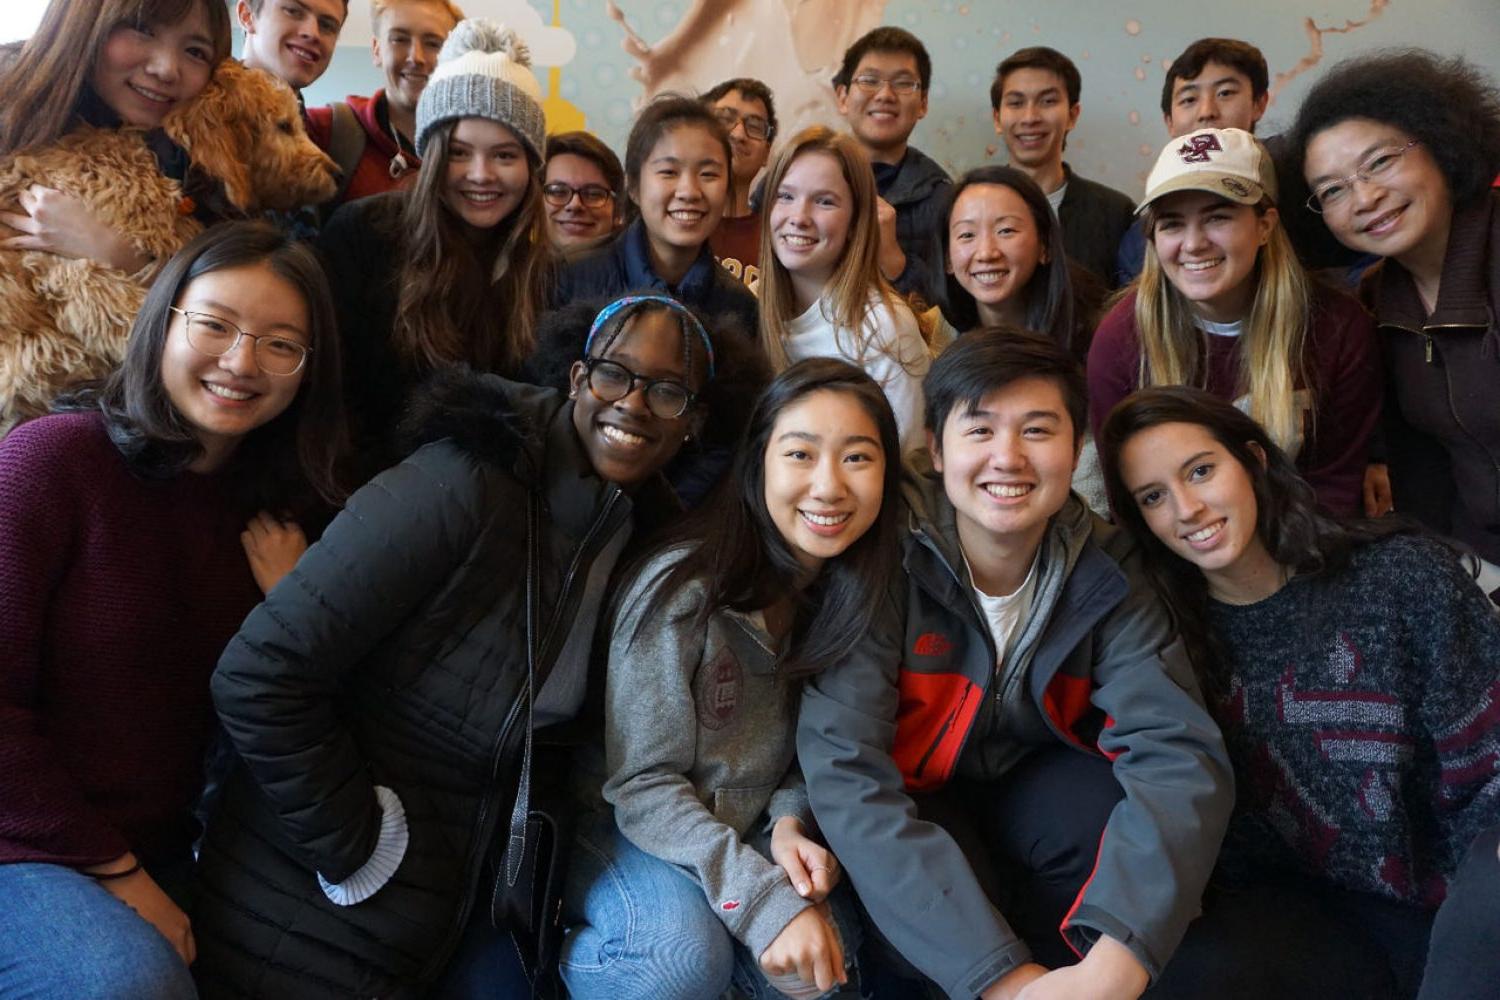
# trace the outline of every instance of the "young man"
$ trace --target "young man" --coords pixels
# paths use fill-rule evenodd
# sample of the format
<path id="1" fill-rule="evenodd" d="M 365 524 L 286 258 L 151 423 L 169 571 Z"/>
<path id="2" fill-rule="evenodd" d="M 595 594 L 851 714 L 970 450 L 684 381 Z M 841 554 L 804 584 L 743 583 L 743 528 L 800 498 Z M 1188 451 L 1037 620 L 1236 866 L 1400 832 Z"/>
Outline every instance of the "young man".
<path id="1" fill-rule="evenodd" d="M 879 196 L 878 211 L 881 235 L 880 266 L 883 274 L 903 293 L 916 292 L 933 304 L 945 286 L 941 241 L 945 227 L 940 217 L 952 182 L 941 166 L 908 143 L 912 132 L 927 112 L 932 63 L 924 46 L 914 35 L 900 28 L 885 26 L 868 31 L 845 52 L 840 72 L 832 79 L 839 112 L 871 158 Z"/>
<path id="2" fill-rule="evenodd" d="M 1269 103 L 1267 63 L 1259 48 L 1238 39 L 1204 38 L 1189 45 L 1168 68 L 1161 95 L 1163 121 L 1170 138 L 1178 138 L 1201 128 L 1237 128 L 1253 134 Z M 1137 218 L 1120 242 L 1116 264 L 1116 280 L 1121 286 L 1135 279 L 1142 267 L 1145 249 L 1145 235 Z"/>
<path id="3" fill-rule="evenodd" d="M 703 101 L 712 108 L 729 133 L 732 148 L 731 167 L 732 178 L 731 201 L 719 226 L 710 237 L 710 247 L 722 266 L 753 290 L 758 286 L 761 212 L 750 204 L 754 180 L 767 162 L 777 126 L 773 95 L 765 83 L 752 78 L 736 78 L 721 83 L 703 95 Z"/>
<path id="4" fill-rule="evenodd" d="M 884 940 L 955 1000 L 1010 998 L 1036 979 L 1031 996 L 1133 999 L 1161 972 L 1197 910 L 1233 805 L 1233 778 L 1220 733 L 1200 702 L 1190 664 L 1143 572 L 1132 540 L 1091 513 L 1069 486 L 1085 427 L 1086 398 L 1082 372 L 1066 351 L 1036 335 L 1009 332 L 961 337 L 937 359 L 923 385 L 934 474 L 909 480 L 900 574 L 885 628 L 807 683 L 801 707 L 797 748 L 816 820 Z"/>
<path id="5" fill-rule="evenodd" d="M 340 31 L 347 16 L 347 0 L 237 0 L 236 15 L 246 36 L 242 60 L 246 66 L 265 70 L 280 78 L 299 93 L 322 75 L 331 61 Z"/>
<path id="6" fill-rule="evenodd" d="M 1067 255 L 1112 288 L 1119 241 L 1133 221 L 1134 203 L 1123 193 L 1075 174 L 1064 160 L 1067 136 L 1076 125 L 1080 115 L 1081 76 L 1074 63 L 1060 52 L 1045 46 L 1018 50 L 999 64 L 990 92 L 995 129 L 1008 149 L 1011 165 L 1027 173 L 1047 193 L 1061 223 Z"/>
<path id="7" fill-rule="evenodd" d="M 326 207 L 409 185 L 420 163 L 414 144 L 416 106 L 445 39 L 464 14 L 449 0 L 371 0 L 372 61 L 384 74 L 385 86 L 370 97 L 350 95 L 344 102 L 306 111 L 309 136 L 336 161 L 343 174 L 342 187 Z"/>
<path id="8" fill-rule="evenodd" d="M 549 239 L 558 252 L 570 258 L 597 246 L 612 236 L 623 223 L 624 173 L 619 159 L 607 145 L 584 130 L 550 135 L 546 141 L 543 193 Z"/>

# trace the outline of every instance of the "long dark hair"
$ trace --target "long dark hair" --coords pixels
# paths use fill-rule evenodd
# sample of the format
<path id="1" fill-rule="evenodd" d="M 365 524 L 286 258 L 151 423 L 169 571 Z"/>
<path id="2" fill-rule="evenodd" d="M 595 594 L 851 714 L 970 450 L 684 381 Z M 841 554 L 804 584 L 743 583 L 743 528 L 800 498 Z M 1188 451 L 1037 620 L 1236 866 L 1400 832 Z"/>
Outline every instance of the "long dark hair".
<path id="1" fill-rule="evenodd" d="M 795 619 L 778 658 L 778 673 L 789 682 L 800 681 L 842 658 L 886 611 L 886 596 L 897 569 L 898 545 L 896 510 L 901 469 L 899 438 L 894 416 L 880 386 L 859 368 L 833 358 L 811 358 L 791 366 L 774 379 L 755 406 L 730 473 L 707 502 L 659 538 L 653 553 L 686 546 L 686 556 L 658 577 L 642 621 L 648 620 L 688 583 L 702 580 L 707 594 L 697 613 L 695 627 L 706 627 L 708 617 L 719 607 L 745 612 L 767 608 L 789 594 L 797 601 Z M 853 398 L 876 423 L 885 457 L 884 499 L 875 523 L 838 558 L 827 561 L 812 585 L 799 591 L 795 584 L 804 571 L 773 521 L 765 501 L 765 455 L 776 420 L 786 408 L 817 391 L 832 391 Z"/>
<path id="2" fill-rule="evenodd" d="M 1140 544 L 1147 576 L 1174 617 L 1205 690 L 1222 695 L 1225 680 L 1217 668 L 1223 659 L 1208 624 L 1208 595 L 1200 569 L 1175 554 L 1152 532 L 1123 479 L 1120 463 L 1122 450 L 1133 436 L 1166 423 L 1186 423 L 1203 427 L 1240 464 L 1250 478 L 1257 506 L 1256 535 L 1276 562 L 1299 575 L 1335 573 L 1347 565 L 1355 549 L 1389 535 L 1420 530 L 1400 518 L 1336 521 L 1318 512 L 1313 488 L 1299 474 L 1293 462 L 1260 424 L 1231 404 L 1201 389 L 1181 385 L 1141 389 L 1120 402 L 1107 417 L 1097 439 L 1107 493 L 1115 518 Z"/>
<path id="3" fill-rule="evenodd" d="M 1045 195 L 1035 181 L 1018 169 L 1008 166 L 984 166 L 966 172 L 951 189 L 941 215 L 943 229 L 941 239 L 945 269 L 951 266 L 948 233 L 953 209 L 961 193 L 970 186 L 992 184 L 1012 189 L 1026 204 L 1047 257 L 1046 263 L 1039 263 L 1022 292 L 1027 329 L 1048 337 L 1060 345 L 1074 350 L 1075 328 L 1075 299 L 1061 227 Z M 977 303 L 951 272 L 946 275 L 945 301 L 940 304 L 944 317 L 960 332 L 968 332 L 980 325 Z"/>
<path id="4" fill-rule="evenodd" d="M 90 90 L 88 82 L 111 31 L 122 25 L 153 27 L 177 24 L 198 8 L 206 14 L 213 48 L 212 65 L 216 65 L 230 54 L 232 42 L 230 16 L 223 0 L 51 0 L 34 34 L 19 48 L 10 64 L 0 69 L 0 92 L 6 95 L 0 106 L 0 156 L 52 143 L 72 128 L 80 101 Z"/>
<path id="5" fill-rule="evenodd" d="M 546 233 L 541 188 L 542 166 L 527 146 L 529 174 L 525 196 L 512 214 L 497 226 L 495 242 L 482 251 L 464 234 L 461 221 L 444 201 L 451 137 L 461 118 L 433 126 L 415 184 L 404 197 L 401 225 L 404 252 L 392 339 L 397 354 L 412 370 L 425 371 L 451 362 L 512 376 L 535 345 L 536 322 L 546 306 L 555 266 Z"/>
<path id="6" fill-rule="evenodd" d="M 204 274 L 232 268 L 263 264 L 298 290 L 308 307 L 310 348 L 299 392 L 284 412 L 251 433 L 238 445 L 227 468 L 246 507 L 300 514 L 320 501 L 336 505 L 344 495 L 337 470 L 347 450 L 347 432 L 342 404 L 339 341 L 328 284 L 312 249 L 263 221 L 224 222 L 201 233 L 168 261 L 148 292 L 131 329 L 123 365 L 106 379 L 58 398 L 54 411 L 101 411 L 110 437 L 134 473 L 146 478 L 171 478 L 183 472 L 203 451 L 195 433 L 171 401 L 161 378 L 162 357 L 175 307 L 190 283 Z"/>

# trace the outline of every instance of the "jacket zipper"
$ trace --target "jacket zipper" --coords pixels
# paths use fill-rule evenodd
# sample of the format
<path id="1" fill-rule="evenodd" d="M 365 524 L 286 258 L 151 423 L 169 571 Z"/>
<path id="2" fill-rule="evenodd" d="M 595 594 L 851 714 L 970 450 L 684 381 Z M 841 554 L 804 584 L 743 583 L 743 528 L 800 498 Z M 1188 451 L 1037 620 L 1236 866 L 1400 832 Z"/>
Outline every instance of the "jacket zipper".
<path id="1" fill-rule="evenodd" d="M 920 779 L 923 775 L 926 767 L 932 757 L 942 745 L 944 738 L 951 729 L 964 708 L 973 685 L 967 681 L 959 702 L 946 717 L 941 728 L 913 771 L 913 778 Z"/>
<path id="2" fill-rule="evenodd" d="M 491 807 L 499 793 L 493 786 L 498 778 L 504 750 L 521 715 L 523 700 L 518 698 L 512 705 L 491 750 L 491 792 L 482 798 L 473 829 L 475 835 L 471 840 L 471 856 L 465 868 L 467 886 L 476 887 L 478 873 L 487 853 L 485 830 L 490 824 Z M 557 607 L 538 652 L 538 663 L 546 662 L 544 655 L 559 623 L 581 562 L 602 527 L 609 519 L 622 492 L 618 487 L 614 487 L 598 517 L 593 522 L 576 552 L 560 589 Z M 453 949 L 467 924 L 477 893 L 473 887 L 465 892 L 454 926 L 450 929 L 449 940 L 444 947 L 436 951 L 419 975 L 420 981 L 427 982 L 450 960 Z"/>
<path id="3" fill-rule="evenodd" d="M 1443 377 L 1447 402 L 1452 420 L 1465 436 L 1488 457 L 1495 476 L 1496 490 L 1494 501 L 1496 508 L 1500 510 L 1500 461 L 1490 449 L 1471 432 L 1460 417 L 1454 401 L 1451 377 L 1445 373 Z M 1387 322 L 1381 325 L 1421 336 L 1424 341 L 1424 362 L 1429 365 L 1434 364 L 1434 337 L 1429 331 L 1436 329 L 1455 329 L 1472 330 L 1478 328 L 1472 324 L 1450 324 L 1426 325 L 1419 331 L 1401 324 Z"/>

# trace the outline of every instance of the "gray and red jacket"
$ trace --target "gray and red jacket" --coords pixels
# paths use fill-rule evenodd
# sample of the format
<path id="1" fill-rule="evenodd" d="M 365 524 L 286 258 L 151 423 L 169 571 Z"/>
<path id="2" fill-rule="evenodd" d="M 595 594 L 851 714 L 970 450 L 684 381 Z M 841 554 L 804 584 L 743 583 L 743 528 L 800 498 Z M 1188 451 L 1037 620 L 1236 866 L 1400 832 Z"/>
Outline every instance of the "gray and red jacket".
<path id="1" fill-rule="evenodd" d="M 1125 794 L 1106 822 L 1093 872 L 1059 930 L 1081 955 L 1104 933 L 1128 946 L 1155 979 L 1199 911 L 1201 894 L 1217 855 L 1234 800 L 1232 772 L 1219 730 L 1203 707 L 1186 656 L 1141 570 L 1135 542 L 1094 515 L 1075 495 L 1052 520 L 1042 546 L 1034 605 L 999 672 L 993 639 L 976 603 L 958 544 L 954 512 L 937 477 L 925 477 L 908 484 L 909 523 L 903 539 L 904 579 L 891 595 L 892 613 L 849 657 L 816 676 L 804 689 L 797 746 L 816 820 L 882 934 L 911 962 L 954 998 L 971 998 L 1030 957 L 1030 952 L 988 899 L 959 847 L 943 828 L 919 819 L 910 794 L 940 788 L 961 768 L 968 775 L 994 761 L 1019 759 L 1030 744 L 1059 742 L 1109 759 Z"/>

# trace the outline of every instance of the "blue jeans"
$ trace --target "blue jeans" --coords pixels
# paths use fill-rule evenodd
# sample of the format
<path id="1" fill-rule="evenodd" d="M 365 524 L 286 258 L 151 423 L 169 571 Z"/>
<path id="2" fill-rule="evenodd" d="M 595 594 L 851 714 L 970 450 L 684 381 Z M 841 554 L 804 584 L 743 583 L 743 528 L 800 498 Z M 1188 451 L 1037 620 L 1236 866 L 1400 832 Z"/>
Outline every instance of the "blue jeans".
<path id="1" fill-rule="evenodd" d="M 89 877 L 65 866 L 41 863 L 0 864 L 0 995 L 9 998 L 66 998 L 80 1000 L 189 1000 L 198 996 L 188 969 L 170 943 L 151 925 Z"/>
<path id="2" fill-rule="evenodd" d="M 732 985 L 751 1000 L 767 1000 L 781 996 L 767 981 L 756 957 L 734 939 L 712 910 L 700 885 L 680 868 L 638 849 L 618 831 L 610 814 L 602 812 L 581 819 L 564 893 L 564 917 L 567 928 L 559 960 L 561 976 L 573 1000 L 715 1000 Z M 860 936 L 858 917 L 843 885 L 830 899 L 844 948 L 846 968 L 852 970 Z M 858 988 L 851 970 L 850 989 Z"/>

